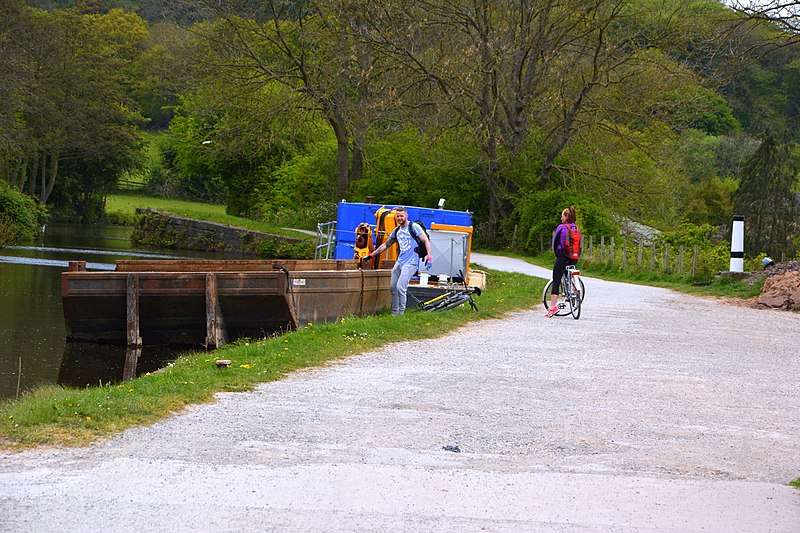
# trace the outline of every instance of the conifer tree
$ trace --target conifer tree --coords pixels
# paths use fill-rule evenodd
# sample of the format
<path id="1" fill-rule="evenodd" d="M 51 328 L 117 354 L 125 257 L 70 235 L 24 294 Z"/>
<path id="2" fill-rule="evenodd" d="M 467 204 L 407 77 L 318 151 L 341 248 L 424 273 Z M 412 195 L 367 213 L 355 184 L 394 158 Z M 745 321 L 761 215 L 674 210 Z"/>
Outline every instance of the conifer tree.
<path id="1" fill-rule="evenodd" d="M 779 143 L 772 133 L 768 133 L 764 137 L 759 147 L 746 164 L 735 199 L 736 213 L 745 216 L 745 252 L 753 256 L 763 251 L 772 257 L 779 257 L 783 251 L 789 256 L 793 253 L 790 237 L 795 234 L 798 226 L 796 219 L 797 211 L 795 194 L 792 190 L 796 174 L 791 167 L 789 149 L 788 145 Z"/>

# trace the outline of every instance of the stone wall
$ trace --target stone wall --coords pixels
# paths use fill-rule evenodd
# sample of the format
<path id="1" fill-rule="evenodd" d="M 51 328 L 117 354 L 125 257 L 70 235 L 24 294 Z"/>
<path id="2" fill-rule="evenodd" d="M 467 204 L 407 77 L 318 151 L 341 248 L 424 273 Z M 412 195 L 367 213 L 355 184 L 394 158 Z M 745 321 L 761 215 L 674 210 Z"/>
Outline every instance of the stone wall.
<path id="1" fill-rule="evenodd" d="M 131 237 L 133 243 L 168 248 L 228 252 L 256 256 L 265 256 L 264 249 L 282 249 L 302 248 L 305 253 L 297 254 L 283 253 L 286 257 L 293 255 L 306 255 L 305 250 L 310 248 L 313 256 L 313 243 L 304 239 L 298 239 L 215 223 L 187 218 L 151 209 L 137 209 L 137 224 Z M 262 245 L 263 241 L 269 241 L 269 246 Z"/>

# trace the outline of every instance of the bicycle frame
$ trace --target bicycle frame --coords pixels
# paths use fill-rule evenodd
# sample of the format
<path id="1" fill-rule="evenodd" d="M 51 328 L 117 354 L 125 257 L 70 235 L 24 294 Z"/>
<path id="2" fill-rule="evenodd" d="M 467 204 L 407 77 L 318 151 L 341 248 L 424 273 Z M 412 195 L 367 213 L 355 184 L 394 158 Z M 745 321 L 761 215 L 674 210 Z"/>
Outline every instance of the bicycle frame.
<path id="1" fill-rule="evenodd" d="M 585 289 L 582 281 L 580 278 L 580 271 L 573 265 L 567 265 L 565 272 L 562 276 L 559 294 L 558 309 L 556 316 L 564 316 L 572 313 L 573 318 L 578 319 L 581 311 L 581 304 L 585 296 Z M 545 287 L 542 294 L 542 302 L 545 309 L 549 309 L 549 303 L 552 284 L 552 279 Z"/>

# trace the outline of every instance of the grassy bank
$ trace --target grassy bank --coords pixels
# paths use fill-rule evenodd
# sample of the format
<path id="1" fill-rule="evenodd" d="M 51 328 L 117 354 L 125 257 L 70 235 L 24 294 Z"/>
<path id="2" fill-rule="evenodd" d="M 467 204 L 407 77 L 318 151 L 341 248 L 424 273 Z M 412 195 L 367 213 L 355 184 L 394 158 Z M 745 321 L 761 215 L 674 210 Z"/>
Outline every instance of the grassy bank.
<path id="1" fill-rule="evenodd" d="M 545 281 L 518 274 L 489 271 L 486 291 L 476 299 L 480 312 L 473 312 L 468 306 L 446 312 L 434 313 L 410 311 L 400 318 L 387 315 L 348 318 L 336 324 L 316 324 L 282 336 L 256 341 L 241 340 L 212 352 L 198 352 L 185 355 L 164 370 L 115 385 L 78 389 L 50 386 L 36 390 L 18 399 L 0 403 L 0 447 L 22 449 L 42 445 L 74 446 L 86 444 L 130 427 L 151 424 L 182 409 L 187 405 L 212 401 L 216 392 L 246 391 L 261 383 L 277 380 L 297 369 L 319 366 L 340 358 L 378 348 L 394 342 L 442 336 L 470 322 L 499 317 L 511 311 L 531 307 L 532 294 L 540 294 Z M 217 369 L 215 359 L 231 359 L 230 368 Z"/>
<path id="2" fill-rule="evenodd" d="M 578 265 L 582 275 L 610 281 L 614 281 L 666 288 L 680 292 L 704 296 L 747 299 L 757 296 L 763 286 L 764 278 L 752 285 L 739 281 L 733 281 L 727 278 L 716 278 L 698 285 L 688 276 L 671 275 L 658 272 L 622 272 L 618 268 L 605 266 L 600 264 L 586 264 L 579 261 Z M 537 266 L 552 270 L 553 260 L 552 253 L 534 257 L 518 255 L 515 256 Z M 502 254 L 509 256 L 513 254 Z"/>
<path id="3" fill-rule="evenodd" d="M 132 225 L 135 221 L 135 212 L 137 208 L 151 208 L 189 218 L 219 223 L 242 228 L 295 238 L 312 239 L 312 236 L 300 232 L 289 230 L 246 218 L 233 216 L 226 214 L 224 205 L 218 205 L 163 198 L 151 197 L 138 194 L 118 193 L 107 196 L 106 204 L 106 212 L 111 220 Z"/>

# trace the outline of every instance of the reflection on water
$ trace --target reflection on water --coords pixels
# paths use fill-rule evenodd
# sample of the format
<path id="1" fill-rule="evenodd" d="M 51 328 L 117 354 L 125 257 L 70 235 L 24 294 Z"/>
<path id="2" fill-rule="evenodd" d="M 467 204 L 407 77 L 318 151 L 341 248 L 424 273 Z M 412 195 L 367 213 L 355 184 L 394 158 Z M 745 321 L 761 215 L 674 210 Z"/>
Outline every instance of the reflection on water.
<path id="1" fill-rule="evenodd" d="M 126 347 L 87 343 L 65 342 L 64 319 L 61 302 L 61 272 L 66 271 L 69 261 L 87 261 L 88 270 L 112 270 L 117 259 L 158 258 L 221 258 L 211 253 L 191 253 L 169 254 L 159 250 L 133 249 L 129 239 L 131 228 L 106 226 L 48 225 L 45 233 L 36 243 L 0 249 L 0 399 L 13 397 L 40 384 L 55 383 L 79 387 L 122 380 L 126 373 L 126 354 L 128 359 L 127 374 L 132 374 L 133 355 L 126 353 Z M 179 352 L 176 348 L 146 346 L 136 364 L 136 375 L 154 371 L 176 357 Z"/>
<path id="2" fill-rule="evenodd" d="M 180 348 L 161 346 L 148 346 L 144 348 L 130 349 L 121 346 L 72 341 L 66 342 L 57 380 L 59 384 L 77 387 L 115 383 L 158 370 L 177 357 L 181 352 Z"/>

